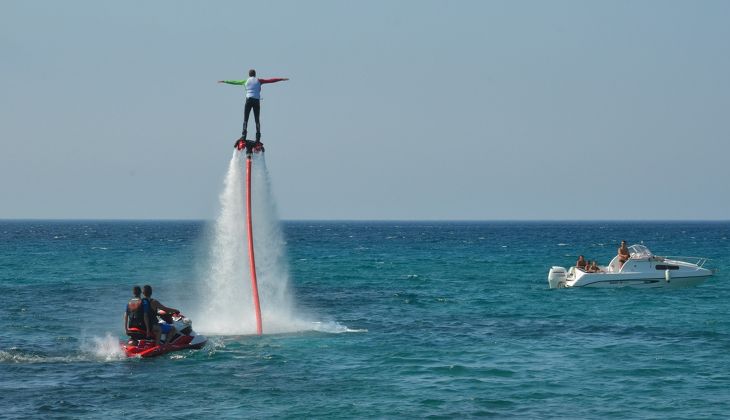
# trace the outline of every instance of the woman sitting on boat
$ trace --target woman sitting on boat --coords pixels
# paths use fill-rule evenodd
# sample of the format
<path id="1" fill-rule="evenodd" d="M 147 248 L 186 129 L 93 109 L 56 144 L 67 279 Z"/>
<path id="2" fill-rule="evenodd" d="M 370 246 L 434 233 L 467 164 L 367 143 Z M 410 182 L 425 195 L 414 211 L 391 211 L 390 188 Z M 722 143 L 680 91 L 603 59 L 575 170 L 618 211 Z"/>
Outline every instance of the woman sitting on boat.
<path id="1" fill-rule="evenodd" d="M 586 271 L 592 273 L 596 273 L 603 272 L 597 264 L 598 263 L 594 260 L 593 262 L 592 260 Z"/>

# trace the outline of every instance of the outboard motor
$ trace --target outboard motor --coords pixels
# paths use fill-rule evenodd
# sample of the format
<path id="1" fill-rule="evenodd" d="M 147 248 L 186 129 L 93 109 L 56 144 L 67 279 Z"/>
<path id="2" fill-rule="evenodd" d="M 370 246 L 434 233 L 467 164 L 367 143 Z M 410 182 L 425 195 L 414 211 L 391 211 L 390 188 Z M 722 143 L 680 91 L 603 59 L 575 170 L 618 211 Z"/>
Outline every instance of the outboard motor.
<path id="1" fill-rule="evenodd" d="M 553 289 L 556 288 L 565 288 L 565 283 L 567 276 L 567 272 L 565 268 L 557 266 L 553 266 L 549 271 L 548 278 L 549 288 Z"/>

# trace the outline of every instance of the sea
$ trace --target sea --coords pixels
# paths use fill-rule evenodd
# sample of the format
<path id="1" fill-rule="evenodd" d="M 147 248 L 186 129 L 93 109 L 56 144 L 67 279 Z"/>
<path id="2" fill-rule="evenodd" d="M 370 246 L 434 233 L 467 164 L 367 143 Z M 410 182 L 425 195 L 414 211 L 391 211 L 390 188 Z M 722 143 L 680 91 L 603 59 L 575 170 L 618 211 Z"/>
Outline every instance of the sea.
<path id="1" fill-rule="evenodd" d="M 552 222 L 280 221 L 279 274 L 284 276 L 285 299 L 266 296 L 267 282 L 260 284 L 264 335 L 256 335 L 253 315 L 223 320 L 239 309 L 252 313 L 250 276 L 243 270 L 235 274 L 239 289 L 210 278 L 215 275 L 216 221 L 0 221 L 0 418 L 72 418 L 187 417 L 210 418 L 444 418 L 467 417 L 520 418 L 727 418 L 730 414 L 730 222 Z M 579 253 L 605 264 L 612 258 L 621 240 L 645 244 L 657 254 L 704 256 L 717 274 L 699 287 L 659 290 L 549 289 L 546 278 L 551 265 L 571 266 Z M 209 338 L 207 346 L 148 359 L 126 358 L 118 348 L 123 336 L 122 316 L 133 285 L 153 284 L 155 298 L 190 315 L 195 329 Z M 250 291 L 233 298 L 235 310 L 218 306 L 208 288 Z M 280 309 L 265 306 L 288 305 L 281 320 L 269 321 Z M 237 260 L 246 261 L 249 255 L 243 246 Z"/>
<path id="2" fill-rule="evenodd" d="M 221 190 L 218 214 L 211 221 L 0 220 L 0 418 L 87 419 L 146 418 L 498 418 L 727 419 L 730 412 L 730 222 L 600 221 L 581 222 L 493 221 L 455 222 L 415 221 L 280 221 L 263 153 L 252 157 L 250 213 L 246 208 L 244 153 L 233 152 Z M 644 244 L 656 254 L 708 257 L 707 267 L 718 271 L 700 286 L 680 289 L 548 289 L 547 276 L 550 266 L 573 266 L 579 254 L 607 265 L 622 241 Z M 125 342 L 123 315 L 134 285 L 152 285 L 154 297 L 190 317 L 196 332 L 209 338 L 203 349 L 174 352 L 154 358 L 127 358 L 119 343 Z M 262 334 L 257 334 L 247 219 L 250 215 Z"/>

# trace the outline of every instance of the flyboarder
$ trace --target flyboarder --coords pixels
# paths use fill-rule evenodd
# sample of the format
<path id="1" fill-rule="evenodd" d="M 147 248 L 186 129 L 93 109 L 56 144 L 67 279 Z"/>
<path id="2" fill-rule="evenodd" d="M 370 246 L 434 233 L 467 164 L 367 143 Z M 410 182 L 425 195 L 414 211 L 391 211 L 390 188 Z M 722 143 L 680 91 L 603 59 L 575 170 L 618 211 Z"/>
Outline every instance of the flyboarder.
<path id="1" fill-rule="evenodd" d="M 244 110 L 244 116 L 242 136 L 236 143 L 235 147 L 239 146 L 241 139 L 246 144 L 248 117 L 253 109 L 256 126 L 256 143 L 260 143 L 261 136 L 260 125 L 260 116 L 261 85 L 271 83 L 290 80 L 287 78 L 279 78 L 261 79 L 257 78 L 255 69 L 249 70 L 249 78 L 245 80 L 222 80 L 217 82 L 235 85 L 244 85 L 246 89 L 246 100 Z"/>

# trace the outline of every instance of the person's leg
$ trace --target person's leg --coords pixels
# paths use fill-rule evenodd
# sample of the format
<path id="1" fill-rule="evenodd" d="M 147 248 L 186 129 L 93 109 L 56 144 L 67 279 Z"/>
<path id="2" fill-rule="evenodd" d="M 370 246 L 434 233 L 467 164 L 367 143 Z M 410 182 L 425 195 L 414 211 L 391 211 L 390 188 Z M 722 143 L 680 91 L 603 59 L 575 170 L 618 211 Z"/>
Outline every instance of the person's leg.
<path id="1" fill-rule="evenodd" d="M 261 136 L 260 123 L 260 100 L 255 100 L 252 106 L 253 106 L 254 115 L 256 126 L 256 141 L 260 141 Z"/>
<path id="2" fill-rule="evenodd" d="M 170 325 L 170 330 L 167 335 L 166 343 L 169 344 L 173 341 L 177 332 L 176 328 L 172 325 Z"/>
<path id="3" fill-rule="evenodd" d="M 160 324 L 162 333 L 166 334 L 165 339 L 165 344 L 169 343 L 171 337 L 170 334 L 171 329 L 171 325 L 164 323 L 166 324 Z"/>
<path id="4" fill-rule="evenodd" d="M 157 324 L 152 327 L 152 332 L 155 340 L 155 344 L 157 345 L 160 345 L 161 328 L 159 324 Z"/>
<path id="5" fill-rule="evenodd" d="M 243 125 L 242 136 L 245 140 L 246 139 L 247 133 L 247 129 L 248 119 L 253 106 L 253 102 L 251 99 L 253 98 L 247 98 L 244 108 L 244 120 Z M 256 111 L 254 111 L 254 115 L 256 116 Z"/>

